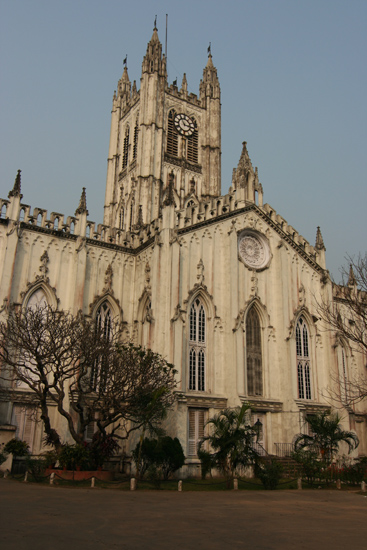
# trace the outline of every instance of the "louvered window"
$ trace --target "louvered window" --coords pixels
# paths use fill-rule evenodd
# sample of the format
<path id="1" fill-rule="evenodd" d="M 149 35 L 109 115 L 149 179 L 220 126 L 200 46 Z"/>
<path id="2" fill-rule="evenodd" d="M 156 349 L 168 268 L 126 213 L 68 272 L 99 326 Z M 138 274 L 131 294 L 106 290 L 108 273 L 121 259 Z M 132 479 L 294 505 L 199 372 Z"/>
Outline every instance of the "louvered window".
<path id="1" fill-rule="evenodd" d="M 300 317 L 296 326 L 296 342 L 297 364 L 298 388 L 298 397 L 301 399 L 311 399 L 311 383 L 310 368 L 309 345 L 309 336 L 308 329 L 303 317 Z"/>
<path id="2" fill-rule="evenodd" d="M 137 117 L 135 126 L 134 131 L 134 135 L 133 154 L 133 159 L 136 159 L 137 157 L 138 138 L 138 117 Z"/>
<path id="3" fill-rule="evenodd" d="M 122 168 L 125 168 L 127 166 L 128 162 L 129 142 L 129 135 L 130 131 L 129 126 L 127 126 L 125 132 L 125 136 L 124 138 L 123 149 Z"/>
<path id="4" fill-rule="evenodd" d="M 31 406 L 14 405 L 13 409 L 12 418 L 12 424 L 16 426 L 15 437 L 25 442 L 29 445 L 30 450 L 32 453 L 33 447 L 34 435 L 35 431 L 36 417 L 36 408 Z"/>
<path id="5" fill-rule="evenodd" d="M 254 307 L 252 307 L 248 313 L 246 321 L 246 355 L 247 377 L 247 387 L 248 395 L 263 395 L 263 390 L 262 358 L 261 341 L 261 330 L 259 317 Z"/>
<path id="6" fill-rule="evenodd" d="M 189 409 L 188 412 L 188 455 L 191 456 L 197 456 L 198 445 L 200 441 L 204 436 L 204 426 L 206 418 L 206 409 Z"/>
<path id="7" fill-rule="evenodd" d="M 190 309 L 189 325 L 189 390 L 205 391 L 206 381 L 205 379 L 206 375 L 206 317 L 204 307 L 200 300 L 197 298 L 192 305 Z"/>
<path id="8" fill-rule="evenodd" d="M 171 110 L 169 113 L 168 118 L 167 141 L 167 145 L 166 149 L 167 153 L 173 156 L 178 157 L 178 135 L 175 129 L 174 124 L 175 111 Z"/>
<path id="9" fill-rule="evenodd" d="M 198 135 L 197 124 L 195 120 L 193 120 L 195 128 L 195 130 L 192 136 L 188 137 L 187 142 L 187 159 L 189 162 L 197 164 L 198 162 Z"/>

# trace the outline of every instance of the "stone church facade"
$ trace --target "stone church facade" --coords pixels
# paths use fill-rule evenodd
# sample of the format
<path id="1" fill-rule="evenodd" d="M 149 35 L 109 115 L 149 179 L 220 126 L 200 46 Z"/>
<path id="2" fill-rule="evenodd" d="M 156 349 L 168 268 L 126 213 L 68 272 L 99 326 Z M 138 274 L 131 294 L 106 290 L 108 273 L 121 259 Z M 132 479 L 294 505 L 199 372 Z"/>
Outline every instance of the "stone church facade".
<path id="1" fill-rule="evenodd" d="M 97 226 L 88 219 L 85 188 L 74 217 L 31 207 L 22 202 L 20 172 L 8 197 L 0 201 L 0 304 L 3 317 L 11 302 L 24 306 L 45 301 L 57 308 L 106 320 L 114 317 L 122 325 L 126 339 L 158 351 L 178 369 L 180 396 L 167 424 L 168 434 L 179 437 L 185 451 L 188 472 L 197 472 L 196 446 L 206 420 L 220 409 L 251 401 L 254 419 L 262 422 L 261 445 L 271 454 L 279 454 L 304 427 L 306 416 L 330 408 L 326 390 L 341 378 L 363 373 L 365 358 L 353 353 L 348 344 L 322 328 L 314 302 L 333 299 L 333 288 L 325 265 L 325 248 L 319 227 L 313 246 L 264 201 L 257 169 L 253 168 L 245 141 L 228 195 L 221 196 L 221 121 L 220 84 L 210 53 L 197 94 L 188 93 L 185 74 L 180 88 L 167 82 L 166 61 L 155 27 L 143 61 L 140 88 L 130 82 L 126 66 L 113 97 L 110 141 L 103 224 Z M 28 440 L 34 454 L 42 449 L 42 426 L 32 421 L 25 387 L 15 386 L 12 401 L 0 403 L 0 425 L 16 425 L 17 435 Z M 361 442 L 356 454 L 367 454 L 366 416 L 357 408 L 343 411 L 343 427 L 355 430 Z M 65 439 L 69 436 L 55 410 L 54 421 Z"/>

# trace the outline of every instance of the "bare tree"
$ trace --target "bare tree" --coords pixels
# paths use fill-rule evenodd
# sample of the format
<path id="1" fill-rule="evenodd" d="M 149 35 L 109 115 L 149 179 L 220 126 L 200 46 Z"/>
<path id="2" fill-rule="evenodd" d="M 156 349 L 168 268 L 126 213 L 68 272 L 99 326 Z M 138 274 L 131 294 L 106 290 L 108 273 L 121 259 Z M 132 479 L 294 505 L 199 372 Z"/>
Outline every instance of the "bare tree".
<path id="1" fill-rule="evenodd" d="M 108 338 L 98 323 L 86 319 L 80 314 L 75 316 L 63 311 L 57 311 L 48 305 L 29 309 L 11 308 L 7 321 L 0 323 L 1 392 L 6 392 L 9 399 L 14 399 L 17 384 L 30 392 L 32 402 L 40 409 L 47 442 L 59 450 L 62 444 L 61 437 L 52 425 L 50 412 L 56 406 L 59 414 L 66 420 L 70 434 L 76 443 L 81 443 L 84 439 L 86 429 L 93 421 L 102 438 L 112 433 L 118 437 L 126 438 L 132 430 L 148 425 L 152 427 L 160 421 L 174 400 L 175 378 L 176 370 L 160 356 L 149 350 L 120 343 L 121 335 L 117 327 L 111 331 Z"/>
<path id="2" fill-rule="evenodd" d="M 342 284 L 333 284 L 333 301 L 324 301 L 317 303 L 317 309 L 326 329 L 335 332 L 337 339 L 348 341 L 353 353 L 361 353 L 367 361 L 367 253 L 364 257 L 360 255 L 356 260 L 348 256 L 349 269 L 342 269 Z M 342 390 L 333 396 L 346 405 L 352 405 L 367 398 L 367 380 L 366 375 L 362 374 L 353 375 L 342 383 Z"/>

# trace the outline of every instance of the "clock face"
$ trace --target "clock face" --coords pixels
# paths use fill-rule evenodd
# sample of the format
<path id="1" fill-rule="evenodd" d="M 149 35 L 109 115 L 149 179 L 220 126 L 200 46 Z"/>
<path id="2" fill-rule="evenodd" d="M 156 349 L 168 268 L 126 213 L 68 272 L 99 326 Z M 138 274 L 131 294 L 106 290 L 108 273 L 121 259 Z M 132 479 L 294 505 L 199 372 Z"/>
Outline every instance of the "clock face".
<path id="1" fill-rule="evenodd" d="M 195 130 L 195 126 L 193 120 L 188 116 L 182 113 L 176 115 L 174 119 L 174 124 L 177 131 L 182 135 L 187 137 L 191 136 L 194 132 Z"/>

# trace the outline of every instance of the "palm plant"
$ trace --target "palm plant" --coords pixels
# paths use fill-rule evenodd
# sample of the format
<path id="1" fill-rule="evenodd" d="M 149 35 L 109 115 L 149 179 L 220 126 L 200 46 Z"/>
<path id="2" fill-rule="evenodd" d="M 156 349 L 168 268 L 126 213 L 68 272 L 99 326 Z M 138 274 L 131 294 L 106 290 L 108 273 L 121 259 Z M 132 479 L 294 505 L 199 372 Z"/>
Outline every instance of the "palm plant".
<path id="1" fill-rule="evenodd" d="M 249 415 L 250 405 L 245 403 L 242 407 L 230 408 L 223 410 L 207 421 L 206 425 L 209 433 L 199 442 L 199 455 L 203 447 L 208 443 L 211 451 L 205 454 L 211 458 L 211 464 L 215 467 L 227 478 L 227 482 L 230 483 L 231 478 L 235 475 L 236 471 L 240 466 L 245 467 L 254 464 L 258 458 L 258 454 L 253 447 L 253 443 L 258 433 L 257 427 L 251 425 L 249 421 Z"/>
<path id="2" fill-rule="evenodd" d="M 308 449 L 320 453 L 322 458 L 327 462 L 330 463 L 335 455 L 338 451 L 340 442 L 345 442 L 348 446 L 349 453 L 359 446 L 359 440 L 354 432 L 343 430 L 340 425 L 341 417 L 336 413 L 334 414 L 325 412 L 311 416 L 307 417 L 307 421 L 312 431 L 312 435 L 304 434 L 299 434 L 294 441 L 294 447 L 296 452 L 302 449 Z"/>

